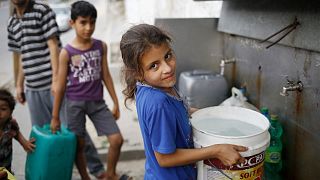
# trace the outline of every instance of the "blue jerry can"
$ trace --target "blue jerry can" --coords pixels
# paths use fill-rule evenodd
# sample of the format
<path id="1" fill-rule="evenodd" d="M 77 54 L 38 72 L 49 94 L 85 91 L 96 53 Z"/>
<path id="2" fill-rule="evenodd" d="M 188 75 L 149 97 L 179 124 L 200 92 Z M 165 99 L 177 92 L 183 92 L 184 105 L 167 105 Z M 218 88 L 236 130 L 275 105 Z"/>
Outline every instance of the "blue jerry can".
<path id="1" fill-rule="evenodd" d="M 37 126 L 33 126 L 30 136 L 36 139 L 35 145 L 36 145 L 35 151 L 32 153 L 28 153 L 26 162 L 25 171 L 25 179 L 28 180 L 70 180 L 72 177 L 72 173 L 76 150 L 76 138 L 75 134 L 69 131 L 65 126 L 61 126 L 61 131 L 57 132 L 57 134 L 52 134 L 50 129 L 50 125 L 48 124 L 41 127 Z"/>

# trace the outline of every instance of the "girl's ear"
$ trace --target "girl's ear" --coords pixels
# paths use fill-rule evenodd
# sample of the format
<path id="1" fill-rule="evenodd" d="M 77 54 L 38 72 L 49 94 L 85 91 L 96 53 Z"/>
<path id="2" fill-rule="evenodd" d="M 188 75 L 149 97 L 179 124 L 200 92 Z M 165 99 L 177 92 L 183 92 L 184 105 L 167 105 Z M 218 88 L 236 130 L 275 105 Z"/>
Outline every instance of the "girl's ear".
<path id="1" fill-rule="evenodd" d="M 134 77 L 136 78 L 134 79 L 140 82 L 143 82 L 144 80 L 144 78 L 142 74 L 144 73 L 136 73 Z"/>
<path id="2" fill-rule="evenodd" d="M 144 78 L 140 75 L 136 75 L 135 77 L 135 81 L 136 80 L 140 82 L 143 82 L 144 80 Z"/>

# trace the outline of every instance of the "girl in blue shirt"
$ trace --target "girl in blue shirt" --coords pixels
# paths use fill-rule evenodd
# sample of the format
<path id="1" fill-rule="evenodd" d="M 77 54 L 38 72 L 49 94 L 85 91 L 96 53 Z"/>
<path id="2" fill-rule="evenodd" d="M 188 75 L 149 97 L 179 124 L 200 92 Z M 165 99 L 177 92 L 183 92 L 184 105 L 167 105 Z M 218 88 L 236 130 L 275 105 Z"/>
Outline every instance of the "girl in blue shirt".
<path id="1" fill-rule="evenodd" d="M 198 149 L 194 149 L 192 138 L 192 130 L 189 121 L 189 114 L 196 110 L 188 107 L 174 87 L 176 80 L 176 58 L 171 47 L 171 38 L 163 31 L 155 26 L 146 24 L 142 24 L 131 27 L 123 36 L 120 43 L 120 47 L 124 64 L 123 72 L 126 84 L 126 89 L 122 92 L 126 95 L 125 104 L 129 100 L 135 100 L 136 104 L 139 122 L 144 142 L 146 158 L 145 171 L 145 179 L 161 179 L 165 180 L 184 179 L 196 179 L 196 170 L 194 164 L 198 161 L 213 158 L 218 158 L 224 164 L 229 166 L 244 161 L 244 158 L 240 156 L 239 152 L 246 151 L 247 147 L 227 144 L 220 144 Z"/>

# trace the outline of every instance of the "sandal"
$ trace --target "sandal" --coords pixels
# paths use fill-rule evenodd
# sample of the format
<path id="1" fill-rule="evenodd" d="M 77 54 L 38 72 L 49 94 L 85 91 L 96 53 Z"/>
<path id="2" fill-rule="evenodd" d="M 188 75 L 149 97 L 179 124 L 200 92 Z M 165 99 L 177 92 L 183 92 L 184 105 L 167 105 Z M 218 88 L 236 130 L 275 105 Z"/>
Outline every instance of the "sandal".
<path id="1" fill-rule="evenodd" d="M 119 180 L 133 180 L 133 178 L 125 174 L 124 174 L 120 176 Z"/>

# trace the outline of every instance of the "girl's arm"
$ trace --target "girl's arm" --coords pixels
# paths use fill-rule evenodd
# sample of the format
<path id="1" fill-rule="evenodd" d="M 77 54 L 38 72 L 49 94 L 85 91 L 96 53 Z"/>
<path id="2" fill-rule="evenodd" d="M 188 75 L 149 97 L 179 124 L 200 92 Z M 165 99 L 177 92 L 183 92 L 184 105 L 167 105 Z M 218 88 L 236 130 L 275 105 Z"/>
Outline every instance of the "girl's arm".
<path id="1" fill-rule="evenodd" d="M 60 122 L 59 115 L 60 109 L 63 99 L 66 85 L 68 68 L 68 63 L 69 59 L 67 51 L 64 49 L 62 49 L 60 53 L 59 60 L 58 79 L 56 86 L 56 91 L 54 95 L 54 100 L 52 116 L 51 123 L 51 129 L 52 133 L 56 134 L 56 131 L 60 129 Z"/>
<path id="2" fill-rule="evenodd" d="M 17 141 L 21 144 L 26 152 L 33 152 L 36 146 L 34 145 L 35 139 L 33 138 L 29 140 L 29 141 L 25 139 L 25 138 L 19 130 L 18 133 L 16 137 L 15 137 Z"/>
<path id="3" fill-rule="evenodd" d="M 199 110 L 198 108 L 190 107 L 189 110 L 190 114 L 194 114 L 193 113 Z"/>
<path id="4" fill-rule="evenodd" d="M 109 71 L 107 59 L 107 47 L 105 43 L 103 41 L 103 49 L 102 66 L 102 78 L 105 85 L 114 103 L 113 109 L 112 111 L 113 115 L 116 120 L 120 117 L 119 105 L 117 96 L 114 88 L 114 84 L 111 76 Z"/>
<path id="5" fill-rule="evenodd" d="M 244 163 L 244 158 L 238 153 L 241 152 L 245 151 L 248 149 L 246 147 L 228 144 L 216 144 L 218 145 L 214 145 L 207 147 L 195 149 L 176 149 L 175 153 L 167 154 L 162 154 L 155 151 L 154 151 L 156 158 L 158 162 L 161 167 L 169 167 L 180 166 L 195 163 L 195 162 L 207 159 L 216 158 L 220 160 L 224 165 L 229 166 L 230 166 L 237 163 Z"/>

